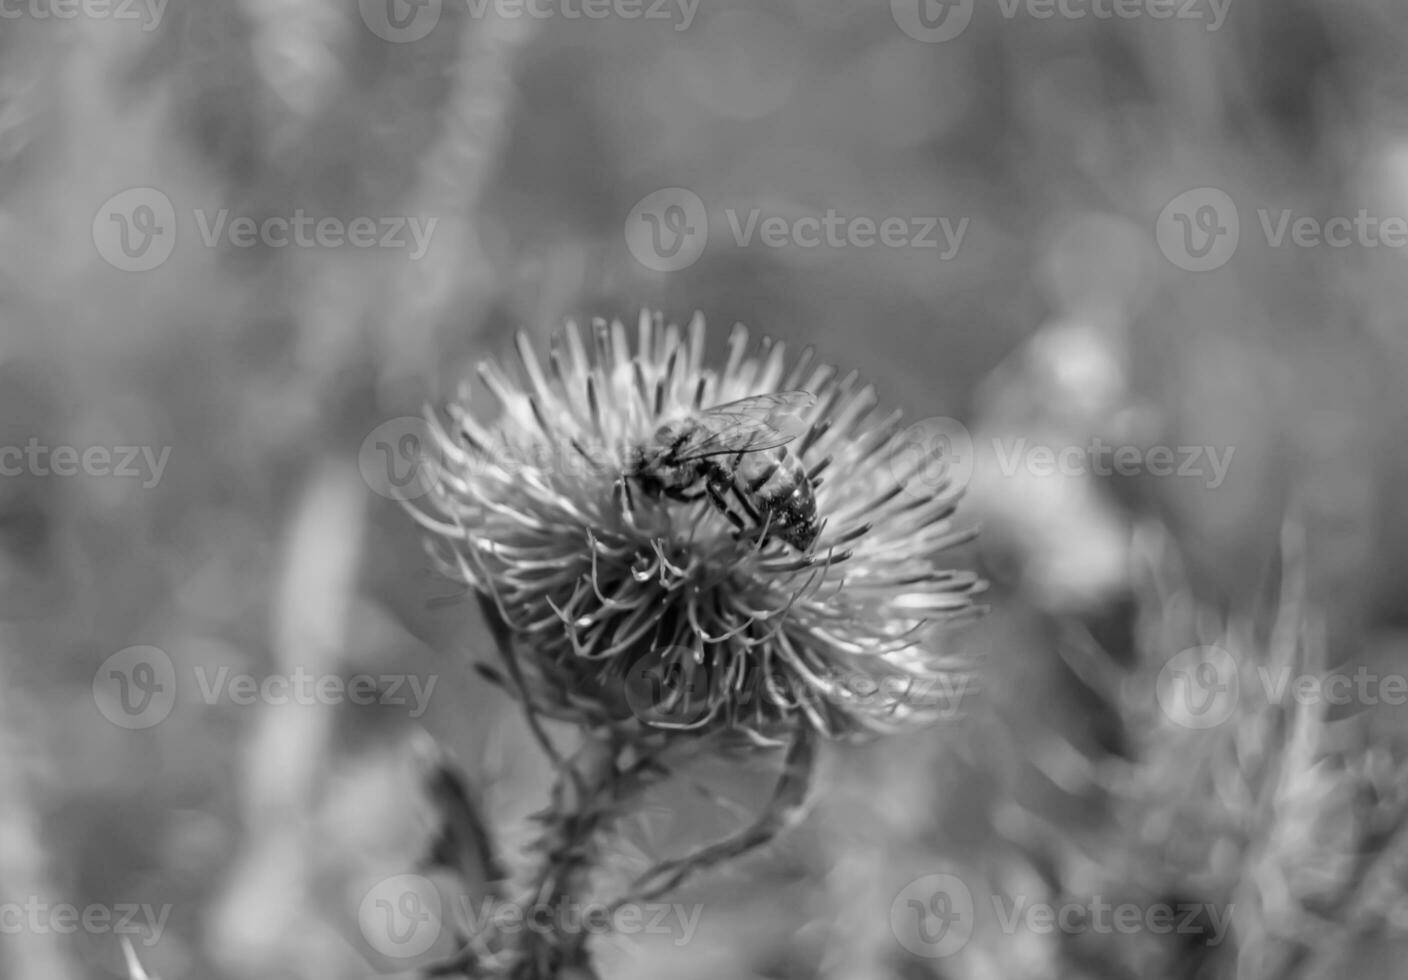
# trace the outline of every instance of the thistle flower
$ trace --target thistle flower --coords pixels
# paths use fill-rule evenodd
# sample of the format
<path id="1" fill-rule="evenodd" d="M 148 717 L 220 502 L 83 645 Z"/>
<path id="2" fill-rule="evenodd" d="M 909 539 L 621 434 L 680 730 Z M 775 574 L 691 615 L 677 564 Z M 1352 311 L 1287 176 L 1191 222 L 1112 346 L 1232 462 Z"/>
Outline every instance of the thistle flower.
<path id="1" fill-rule="evenodd" d="M 525 652 L 518 665 L 542 711 L 607 724 L 636 717 L 657 727 L 695 731 L 731 728 L 765 739 L 801 719 L 827 735 L 902 726 L 948 710 L 963 661 L 931 650 L 935 624 L 969 612 L 980 583 L 972 574 L 935 568 L 934 555 L 970 536 L 949 526 L 960 487 L 924 487 L 916 478 L 931 461 L 901 429 L 899 413 L 879 415 L 873 388 L 814 360 L 810 348 L 789 365 L 783 345 L 764 339 L 749 350 L 747 330 L 735 327 L 724 366 L 717 371 L 704 365 L 705 323 L 697 315 L 686 331 L 643 313 L 633 345 L 624 324 L 597 321 L 586 338 L 573 324 L 553 340 L 545 365 L 522 335 L 517 339 L 521 381 L 492 361 L 481 364 L 478 378 L 501 405 L 497 420 L 485 424 L 471 415 L 467 385 L 446 424 L 431 418 L 430 510 L 416 516 L 436 537 L 432 550 L 443 570 L 482 595 Z M 629 473 L 634 451 L 654 441 L 661 424 L 693 418 L 713 406 L 755 395 L 801 389 L 815 395 L 787 452 L 799 459 L 815 497 L 820 533 L 807 552 L 765 533 L 742 533 L 709 496 L 686 502 L 645 491 Z"/>

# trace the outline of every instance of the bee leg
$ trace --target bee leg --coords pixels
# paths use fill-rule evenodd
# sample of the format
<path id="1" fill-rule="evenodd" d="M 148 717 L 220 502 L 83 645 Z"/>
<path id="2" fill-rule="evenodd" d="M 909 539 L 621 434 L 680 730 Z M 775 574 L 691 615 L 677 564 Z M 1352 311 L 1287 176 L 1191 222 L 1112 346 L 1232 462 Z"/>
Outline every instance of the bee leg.
<path id="1" fill-rule="evenodd" d="M 750 527 L 746 531 L 746 536 L 753 538 L 760 548 L 770 537 L 773 514 L 770 510 L 765 521 L 761 512 L 748 500 L 739 484 L 735 481 L 731 486 L 732 493 L 737 502 L 751 521 Z"/>
<path id="2" fill-rule="evenodd" d="M 761 519 L 760 513 L 752 505 L 748 500 L 739 486 L 737 482 L 733 482 L 730 486 L 733 496 L 745 513 L 754 523 L 758 523 Z"/>
<path id="3" fill-rule="evenodd" d="M 727 500 L 719 489 L 711 484 L 707 488 L 706 492 L 721 513 L 736 527 L 739 532 L 745 532 L 747 526 L 743 519 L 733 512 Z"/>
<path id="4" fill-rule="evenodd" d="M 701 500 L 707 495 L 707 491 L 701 491 L 694 493 L 687 493 L 681 490 L 666 491 L 671 499 L 681 502 L 695 502 Z"/>

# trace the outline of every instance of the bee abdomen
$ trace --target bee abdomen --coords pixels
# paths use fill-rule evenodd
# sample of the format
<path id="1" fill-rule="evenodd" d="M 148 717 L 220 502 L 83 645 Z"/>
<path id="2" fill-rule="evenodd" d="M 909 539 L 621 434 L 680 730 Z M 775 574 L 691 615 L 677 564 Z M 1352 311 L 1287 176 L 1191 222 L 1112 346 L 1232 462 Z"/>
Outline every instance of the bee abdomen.
<path id="1" fill-rule="evenodd" d="M 768 501 L 782 500 L 789 496 L 805 478 L 805 473 L 796 459 L 788 454 L 784 448 L 774 453 L 757 453 L 745 460 L 738 470 L 738 483 L 750 493 Z"/>

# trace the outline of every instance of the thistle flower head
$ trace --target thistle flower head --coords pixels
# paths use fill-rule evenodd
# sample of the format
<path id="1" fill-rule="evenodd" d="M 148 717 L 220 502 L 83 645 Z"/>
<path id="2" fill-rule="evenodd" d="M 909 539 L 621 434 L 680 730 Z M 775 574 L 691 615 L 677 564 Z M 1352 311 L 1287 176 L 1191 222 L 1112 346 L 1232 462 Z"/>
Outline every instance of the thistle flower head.
<path id="1" fill-rule="evenodd" d="M 486 598 L 513 634 L 532 693 L 560 713 L 596 722 L 638 718 L 658 727 L 697 731 L 729 727 L 762 737 L 800 719 L 829 735 L 910 724 L 945 710 L 963 660 L 933 651 L 934 625 L 970 611 L 979 582 L 970 574 L 935 568 L 935 554 L 967 537 L 949 526 L 959 488 L 922 487 L 912 478 L 931 461 L 905 448 L 898 414 L 880 415 L 872 388 L 813 360 L 810 349 L 789 364 L 783 345 L 765 339 L 750 348 L 747 330 L 735 327 L 722 368 L 704 365 L 705 330 L 698 316 L 685 331 L 643 313 L 634 338 L 623 324 L 598 322 L 585 333 L 572 324 L 554 340 L 544 362 L 521 335 L 517 379 L 492 361 L 480 365 L 479 382 L 500 403 L 497 419 L 486 423 L 471 415 L 468 392 L 449 409 L 450 421 L 430 420 L 435 442 L 427 512 L 418 513 L 442 568 Z M 751 464 L 750 472 L 814 498 L 819 533 L 804 551 L 796 533 L 768 534 L 772 516 L 757 506 L 756 483 L 709 494 L 704 477 L 677 469 L 667 479 L 691 493 L 663 494 L 641 452 L 711 407 L 761 394 L 806 390 L 792 441 L 768 450 L 779 466 Z M 738 474 L 749 454 L 716 457 L 715 479 Z"/>

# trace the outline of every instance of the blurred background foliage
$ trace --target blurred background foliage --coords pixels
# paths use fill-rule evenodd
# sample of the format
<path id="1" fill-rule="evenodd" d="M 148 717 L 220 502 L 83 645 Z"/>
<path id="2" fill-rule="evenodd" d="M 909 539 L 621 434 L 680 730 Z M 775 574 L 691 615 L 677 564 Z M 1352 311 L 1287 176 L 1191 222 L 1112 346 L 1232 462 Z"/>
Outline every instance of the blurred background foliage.
<path id="1" fill-rule="evenodd" d="M 1267 248 L 1253 225 L 1256 206 L 1322 215 L 1408 212 L 1408 10 L 1391 0 L 1234 0 L 1219 31 L 1202 20 L 1008 19 L 983 2 L 960 39 L 928 45 L 903 34 L 886 6 L 841 0 L 703 1 L 693 22 L 472 17 L 465 3 L 446 2 L 438 27 L 416 43 L 387 43 L 365 27 L 355 4 L 322 0 L 192 0 L 169 5 L 154 30 L 110 18 L 0 20 L 0 444 L 172 447 L 163 479 L 0 477 L 0 696 L 9 751 L 0 755 L 0 879 L 9 893 L 82 903 L 171 903 L 169 926 L 142 958 L 162 978 L 369 976 L 354 930 L 358 883 L 413 862 L 428 825 L 403 745 L 422 726 L 453 751 L 481 788 L 510 849 L 543 796 L 544 772 L 511 710 L 468 669 L 487 643 L 470 605 L 426 606 L 443 595 L 399 506 L 367 491 L 356 453 L 373 427 L 448 396 L 480 356 L 507 352 L 513 329 L 541 337 L 567 317 L 707 314 L 717 345 L 736 320 L 861 372 L 911 415 L 961 418 L 977 438 L 1234 447 L 1227 480 L 1005 476 L 980 460 L 963 520 L 984 523 L 983 543 L 966 557 L 993 578 L 993 617 L 963 641 L 988 652 L 983 696 L 966 722 L 916 738 L 835 752 L 815 815 L 778 852 L 687 892 L 707 907 L 689 947 L 622 945 L 602 953 L 609 976 L 1190 976 L 1181 950 L 1095 952 L 980 938 L 955 960 L 907 959 L 887 931 L 890 898 L 915 873 L 960 857 L 1007 889 L 1188 889 L 1205 902 L 1256 893 L 1277 814 L 1186 783 L 1182 862 L 1137 851 L 1151 809 L 1110 789 L 1110 761 L 1162 759 L 1164 790 L 1226 745 L 1158 741 L 1127 681 L 1186 646 L 1243 631 L 1247 650 L 1263 648 L 1290 560 L 1303 580 L 1291 618 L 1326 663 L 1402 664 L 1408 529 L 1397 502 L 1408 479 L 1402 250 Z M 424 719 L 393 708 L 296 710 L 202 704 L 191 680 L 170 718 L 146 732 L 119 731 L 93 709 L 92 674 L 105 657 L 134 643 L 160 646 L 183 667 L 433 673 L 439 682 Z M 971 222 L 959 255 L 940 263 L 932 250 L 741 248 L 729 241 L 722 206 L 784 214 L 942 215 Z M 430 251 L 204 247 L 187 217 L 194 208 L 238 214 L 436 217 Z M 1225 189 L 1242 208 L 1242 247 L 1223 270 L 1191 275 L 1166 261 L 1154 243 L 1154 220 L 1173 196 L 1199 185 Z M 711 246 L 688 270 L 652 273 L 626 250 L 622 224 L 635 202 L 660 187 L 687 187 L 711 205 Z M 146 274 L 113 269 L 94 246 L 92 221 L 108 197 L 134 185 L 161 189 L 183 217 L 173 258 Z M 19 935 L 0 954 L 7 977 L 119 976 L 121 953 L 109 936 Z M 1241 960 L 1253 975 L 1306 929 L 1294 918 L 1274 929 L 1241 898 Z M 707 806 L 663 798 L 644 835 L 662 849 L 721 826 Z M 1297 970 L 1391 969 L 1387 912 L 1331 965 L 1291 958 Z M 1229 813 L 1244 831 L 1230 853 L 1190 829 Z M 1375 718 L 1374 744 L 1389 744 L 1403 719 Z M 745 797 L 767 781 L 734 773 L 732 789 Z M 1216 852 L 1221 879 L 1197 871 Z"/>

